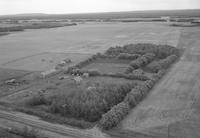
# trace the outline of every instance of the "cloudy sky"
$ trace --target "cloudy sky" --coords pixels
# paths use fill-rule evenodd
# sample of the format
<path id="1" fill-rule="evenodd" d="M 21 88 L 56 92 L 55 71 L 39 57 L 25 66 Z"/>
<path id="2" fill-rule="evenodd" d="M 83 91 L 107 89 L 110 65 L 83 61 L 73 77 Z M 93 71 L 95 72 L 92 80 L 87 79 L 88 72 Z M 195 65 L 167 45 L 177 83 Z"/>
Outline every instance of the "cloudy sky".
<path id="1" fill-rule="evenodd" d="M 122 11 L 126 11 L 145 10 L 149 10 L 170 9 L 200 9 L 200 0 L 0 0 L 0 13 L 1 15 L 8 14 L 29 13 L 52 13 L 56 14 L 61 13 L 78 13 L 101 12 Z"/>

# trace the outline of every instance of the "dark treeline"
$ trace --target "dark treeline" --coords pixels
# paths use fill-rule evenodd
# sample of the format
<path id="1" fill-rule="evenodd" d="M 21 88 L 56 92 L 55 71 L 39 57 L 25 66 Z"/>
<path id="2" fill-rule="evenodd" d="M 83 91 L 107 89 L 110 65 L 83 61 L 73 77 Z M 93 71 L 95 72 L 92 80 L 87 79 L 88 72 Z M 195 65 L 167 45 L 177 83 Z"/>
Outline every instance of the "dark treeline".
<path id="1" fill-rule="evenodd" d="M 28 100 L 26 104 L 30 106 L 35 106 L 44 104 L 49 106 L 49 112 L 61 114 L 63 116 L 74 117 L 80 119 L 84 119 L 84 120 L 92 122 L 97 121 L 101 118 L 102 114 L 106 113 L 111 108 L 115 105 L 123 101 L 124 97 L 130 92 L 132 88 L 136 86 L 136 83 L 126 83 L 128 84 L 115 85 L 117 84 L 110 85 L 104 84 L 106 85 L 101 85 L 85 90 L 79 89 L 79 90 L 67 92 L 65 95 L 57 95 L 47 98 L 44 97 L 44 95 L 38 95 Z"/>
<path id="2" fill-rule="evenodd" d="M 25 14 L 13 15 L 1 16 L 0 19 L 10 19 L 17 20 L 22 19 L 26 20 L 31 19 L 78 19 L 106 19 L 131 18 L 159 18 L 163 16 L 179 17 L 183 18 L 194 17 L 199 17 L 200 13 L 200 10 L 198 9 L 193 9 L 189 10 L 156 10 L 142 11 L 138 11 L 120 12 L 114 12 L 98 13 L 94 13 L 76 14 Z"/>
<path id="3" fill-rule="evenodd" d="M 9 32 L 24 31 L 26 29 L 35 29 L 50 28 L 54 28 L 68 26 L 78 25 L 75 23 L 60 24 L 56 23 L 34 23 L 36 24 L 32 24 L 17 26 L 1 27 L 0 28 L 0 32 Z"/>

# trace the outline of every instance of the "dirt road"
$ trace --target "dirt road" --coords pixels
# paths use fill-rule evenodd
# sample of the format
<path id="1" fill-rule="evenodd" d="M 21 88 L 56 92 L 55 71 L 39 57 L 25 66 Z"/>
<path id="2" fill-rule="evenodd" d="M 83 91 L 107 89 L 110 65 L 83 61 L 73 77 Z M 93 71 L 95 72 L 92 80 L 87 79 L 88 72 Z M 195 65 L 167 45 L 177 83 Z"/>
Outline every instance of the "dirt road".
<path id="1" fill-rule="evenodd" d="M 164 78 L 155 87 L 150 93 L 147 98 L 134 109 L 122 123 L 119 127 L 125 130 L 142 132 L 153 133 L 158 133 L 163 135 L 163 137 L 186 138 L 199 138 L 200 136 L 200 118 L 200 38 L 200 30 L 199 26 L 194 28 L 183 28 L 182 32 L 178 46 L 179 47 L 185 48 L 185 52 L 180 61 L 172 67 L 172 68 Z"/>
<path id="2" fill-rule="evenodd" d="M 60 135 L 66 136 L 68 138 L 102 138 L 107 137 L 99 131 L 95 128 L 94 128 L 90 130 L 84 130 L 68 127 L 56 124 L 49 123 L 38 119 L 39 118 L 28 115 L 20 113 L 15 112 L 11 112 L 0 110 L 0 118 L 1 118 L 15 122 L 16 122 L 39 129 L 40 130 L 48 131 L 56 133 Z"/>

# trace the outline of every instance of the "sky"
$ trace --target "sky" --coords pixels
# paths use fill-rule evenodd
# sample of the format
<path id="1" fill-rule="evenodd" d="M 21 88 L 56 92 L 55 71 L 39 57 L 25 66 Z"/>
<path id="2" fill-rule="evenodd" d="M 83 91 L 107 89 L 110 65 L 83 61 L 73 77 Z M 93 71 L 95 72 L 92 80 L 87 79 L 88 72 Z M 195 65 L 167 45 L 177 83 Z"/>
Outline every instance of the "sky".
<path id="1" fill-rule="evenodd" d="M 83 13 L 102 12 L 125 11 L 151 10 L 161 10 L 182 9 L 200 9 L 200 0 L 0 0 L 0 15 L 14 14 L 25 13 L 40 13 L 55 14 L 76 13 Z"/>

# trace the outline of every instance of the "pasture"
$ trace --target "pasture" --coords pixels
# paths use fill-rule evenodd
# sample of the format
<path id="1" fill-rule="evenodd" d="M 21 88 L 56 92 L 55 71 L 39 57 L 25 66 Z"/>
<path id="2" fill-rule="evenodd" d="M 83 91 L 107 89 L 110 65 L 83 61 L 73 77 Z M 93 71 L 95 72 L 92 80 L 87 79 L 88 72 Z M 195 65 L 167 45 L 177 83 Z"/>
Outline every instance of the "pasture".
<path id="1" fill-rule="evenodd" d="M 25 57 L 11 61 L 8 62 L 3 64 L 3 68 L 16 69 L 20 70 L 35 71 L 44 71 L 49 70 L 56 67 L 62 61 L 66 59 L 70 59 L 71 61 L 71 63 L 67 64 L 66 67 L 72 66 L 89 57 L 90 55 L 91 54 L 73 53 L 50 53 L 44 52 L 46 53 L 41 53 L 34 55 L 26 57 Z"/>
<path id="2" fill-rule="evenodd" d="M 146 99 L 138 106 L 133 110 L 130 113 L 127 117 L 117 128 L 125 132 L 130 131 L 138 132 L 148 134 L 153 134 L 156 138 L 156 136 L 165 137 L 188 137 L 195 138 L 200 137 L 199 128 L 200 128 L 199 119 L 200 112 L 199 99 L 200 96 L 199 91 L 200 87 L 199 86 L 200 79 L 199 74 L 200 74 L 199 69 L 200 65 L 199 62 L 200 40 L 199 42 L 200 34 L 199 27 L 192 28 L 184 28 L 182 31 L 179 43 L 177 47 L 181 48 L 185 48 L 185 52 L 179 62 L 178 62 L 152 91 Z M 117 129 L 114 134 L 119 135 L 117 133 Z M 129 136 L 131 137 L 131 132 Z"/>
<path id="3" fill-rule="evenodd" d="M 64 53 L 88 53 L 93 54 L 97 52 L 104 52 L 107 48 L 118 45 L 122 45 L 132 43 L 141 43 L 143 42 L 159 44 L 168 44 L 176 47 L 180 34 L 180 28 L 173 27 L 169 27 L 166 23 L 86 23 L 84 24 L 79 24 L 76 26 L 70 26 L 58 28 L 45 29 L 33 30 L 26 30 L 23 32 L 17 32 L 6 36 L 0 37 L 0 67 L 4 67 L 4 64 L 20 59 L 17 63 L 19 63 L 21 58 L 24 63 L 24 58 L 36 55 L 47 52 L 48 53 Z M 36 61 L 32 61 L 34 65 L 41 66 L 40 62 Z"/>
<path id="4" fill-rule="evenodd" d="M 94 62 L 84 67 L 83 69 L 89 70 L 93 70 L 92 69 L 100 71 L 102 73 L 121 73 L 125 72 L 126 68 L 127 68 L 130 61 L 131 60 L 124 60 L 108 59 L 99 59 Z"/>

